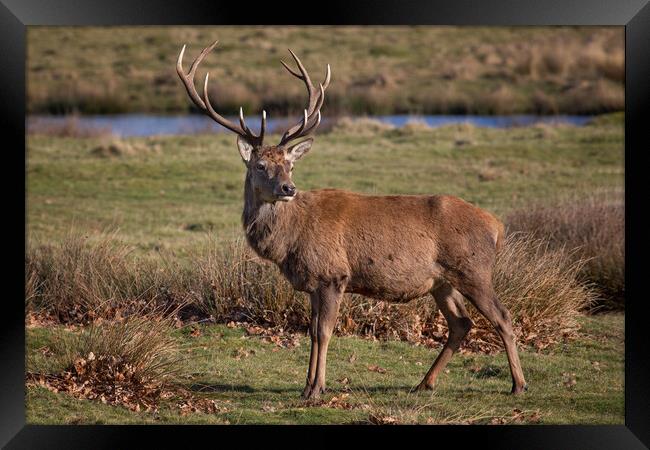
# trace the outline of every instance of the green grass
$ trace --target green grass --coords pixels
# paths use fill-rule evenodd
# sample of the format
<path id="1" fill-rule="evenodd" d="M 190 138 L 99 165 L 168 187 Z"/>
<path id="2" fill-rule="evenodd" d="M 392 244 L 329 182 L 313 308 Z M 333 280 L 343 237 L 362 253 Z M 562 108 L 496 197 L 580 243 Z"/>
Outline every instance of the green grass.
<path id="1" fill-rule="evenodd" d="M 304 87 L 284 71 L 278 60 L 291 58 L 286 49 L 291 48 L 300 56 L 315 80 L 322 79 L 326 62 L 332 66 L 332 81 L 323 111 L 328 116 L 338 112 L 383 114 L 397 112 L 509 114 L 514 112 L 569 113 L 596 113 L 622 110 L 624 106 L 624 31 L 622 27 L 310 27 L 285 26 L 267 27 L 238 26 L 234 27 L 28 27 L 28 111 L 60 113 L 76 110 L 85 113 L 150 112 L 176 112 L 189 110 L 190 102 L 175 73 L 176 58 L 183 44 L 187 44 L 186 68 L 202 48 L 219 38 L 220 45 L 204 62 L 196 78 L 202 81 L 205 69 L 211 72 L 213 104 L 222 112 L 235 114 L 241 104 L 248 115 L 264 108 L 273 115 L 301 111 L 305 100 Z"/>
<path id="2" fill-rule="evenodd" d="M 328 385 L 331 390 L 324 397 L 325 402 L 343 393 L 341 379 L 348 377 L 351 392 L 346 401 L 355 407 L 349 410 L 322 406 L 312 406 L 298 398 L 303 388 L 309 348 L 308 338 L 302 336 L 298 347 L 273 351 L 274 345 L 248 335 L 242 329 L 216 325 L 201 326 L 201 337 L 192 337 L 187 329 L 172 331 L 186 356 L 184 372 L 188 375 L 179 382 L 199 396 L 213 399 L 228 411 L 212 414 L 195 413 L 183 416 L 169 404 L 162 403 L 159 413 L 133 412 L 121 407 L 109 406 L 36 387 L 27 389 L 27 423 L 39 424 L 193 423 L 336 424 L 368 421 L 370 414 L 389 416 L 403 423 L 419 423 L 473 420 L 477 423 L 488 423 L 495 417 L 512 418 L 514 408 L 524 412 L 523 423 L 539 420 L 541 424 L 624 424 L 624 317 L 621 313 L 580 318 L 582 329 L 578 339 L 541 352 L 521 351 L 522 364 L 531 390 L 517 397 L 508 394 L 511 382 L 505 353 L 491 355 L 469 354 L 456 355 L 448 367 L 449 372 L 442 373 L 436 391 L 410 394 L 409 389 L 419 382 L 439 350 L 419 347 L 397 341 L 375 342 L 354 337 L 334 337 L 330 347 L 328 362 Z M 27 335 L 28 370 L 56 370 L 37 349 L 46 346 L 54 347 L 60 333 L 74 333 L 69 331 L 55 332 L 55 328 L 28 328 Z M 233 356 L 240 348 L 255 353 L 238 360 Z M 564 385 L 566 373 L 575 375 L 576 385 Z M 368 365 L 377 365 L 387 370 L 383 374 L 368 370 Z"/>
<path id="3" fill-rule="evenodd" d="M 457 126 L 411 131 L 391 130 L 375 133 L 336 131 L 318 136 L 311 152 L 296 165 L 294 180 L 298 188 L 304 190 L 328 187 L 378 194 L 450 194 L 459 196 L 502 216 L 514 209 L 541 201 L 553 205 L 559 197 L 604 191 L 622 193 L 624 178 L 623 115 L 616 115 L 593 126 L 529 127 L 506 129 L 491 129 Z M 118 236 L 144 253 L 164 248 L 181 255 L 193 247 L 205 244 L 206 233 L 218 241 L 228 241 L 241 234 L 240 216 L 243 206 L 243 183 L 245 171 L 232 135 L 203 135 L 127 139 L 129 145 L 141 149 L 133 154 L 104 158 L 93 155 L 92 150 L 102 142 L 95 138 L 79 139 L 29 135 L 27 143 L 27 206 L 28 240 L 46 243 L 62 239 L 73 227 L 85 233 L 118 228 Z"/>
<path id="4" fill-rule="evenodd" d="M 350 409 L 310 406 L 300 400 L 308 357 L 308 340 L 302 336 L 299 348 L 273 351 L 273 345 L 221 325 L 204 326 L 200 337 L 190 337 L 186 330 L 172 332 L 187 355 L 185 386 L 196 388 L 196 395 L 215 399 L 229 411 L 211 415 L 196 413 L 181 417 L 178 410 L 163 404 L 158 415 L 134 412 L 36 388 L 27 390 L 27 422 L 32 423 L 338 423 L 367 421 L 372 414 L 393 417 L 402 422 L 490 421 L 495 417 L 510 420 L 514 409 L 522 410 L 528 422 L 537 414 L 541 423 L 623 423 L 623 315 L 582 316 L 579 339 L 540 352 L 522 351 L 522 363 L 531 390 L 522 397 L 509 397 L 510 377 L 505 355 L 456 355 L 434 393 L 411 394 L 407 391 L 419 381 L 438 352 L 398 341 L 378 342 L 352 337 L 335 337 L 329 351 L 328 380 L 333 392 L 324 397 L 341 396 L 342 384 L 336 381 L 348 376 L 352 392 L 346 401 L 358 407 Z M 118 227 L 117 238 L 135 247 L 138 254 L 151 255 L 164 248 L 163 257 L 182 258 L 205 243 L 208 237 L 224 243 L 242 235 L 240 223 L 244 170 L 232 135 L 205 135 L 125 139 L 132 151 L 116 157 L 98 157 L 91 151 L 103 142 L 98 138 L 76 139 L 29 135 L 27 143 L 27 220 L 29 245 L 59 243 L 73 228 L 87 235 Z M 510 211 L 534 203 L 554 204 L 561 198 L 601 192 L 622 193 L 624 177 L 623 115 L 600 116 L 592 126 L 529 127 L 506 129 L 486 129 L 464 126 L 372 132 L 338 130 L 318 136 L 312 151 L 296 165 L 294 179 L 299 189 L 332 187 L 379 194 L 447 193 L 462 197 L 503 217 Z M 29 370 L 61 370 L 36 350 L 61 338 L 55 327 L 26 329 Z M 256 350 L 254 355 L 237 360 L 232 356 L 239 348 Z M 576 384 L 571 388 L 563 384 L 565 375 L 575 373 Z M 367 370 L 372 363 L 387 369 L 385 375 Z"/>

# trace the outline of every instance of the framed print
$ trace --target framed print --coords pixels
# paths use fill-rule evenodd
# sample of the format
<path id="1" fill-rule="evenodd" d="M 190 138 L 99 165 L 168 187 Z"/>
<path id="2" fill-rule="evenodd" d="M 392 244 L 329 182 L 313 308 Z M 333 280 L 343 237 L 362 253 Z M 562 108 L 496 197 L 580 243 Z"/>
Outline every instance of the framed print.
<path id="1" fill-rule="evenodd" d="M 15 137 L 6 185 L 12 203 L 12 250 L 24 257 L 24 277 L 8 262 L 8 286 L 22 285 L 24 308 L 9 294 L 3 336 L 2 443 L 6 448 L 128 446 L 137 439 L 187 442 L 191 437 L 247 439 L 296 432 L 312 437 L 328 430 L 371 437 L 405 433 L 506 447 L 547 448 L 647 448 L 648 370 L 641 285 L 646 224 L 641 183 L 647 137 L 645 126 L 650 68 L 646 47 L 650 10 L 646 2 L 337 2 L 300 8 L 271 4 L 258 6 L 204 2 L 3 2 L 0 8 L 3 38 L 2 103 L 4 136 Z M 14 193 L 22 182 L 25 196 Z"/>

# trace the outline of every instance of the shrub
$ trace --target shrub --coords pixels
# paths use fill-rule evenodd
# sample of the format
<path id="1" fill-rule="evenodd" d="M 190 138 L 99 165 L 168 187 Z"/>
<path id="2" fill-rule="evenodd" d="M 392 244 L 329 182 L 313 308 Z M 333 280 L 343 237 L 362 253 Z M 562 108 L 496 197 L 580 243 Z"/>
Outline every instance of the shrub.
<path id="1" fill-rule="evenodd" d="M 624 308 L 625 281 L 624 228 L 624 205 L 622 199 L 604 199 L 593 196 L 587 199 L 562 201 L 555 206 L 536 206 L 516 211 L 510 214 L 506 219 L 508 227 L 511 231 L 526 231 L 549 240 L 551 248 L 561 248 L 576 249 L 572 253 L 574 260 L 586 260 L 579 273 L 580 279 L 594 284 L 598 292 L 598 307 L 607 309 Z"/>
<path id="2" fill-rule="evenodd" d="M 63 323 L 87 323 L 97 318 L 112 319 L 126 316 L 146 305 L 166 304 L 173 308 L 184 300 L 173 296 L 168 286 L 176 281 L 168 278 L 168 273 L 147 261 L 130 258 L 131 248 L 120 243 L 113 234 L 105 234 L 92 240 L 73 231 L 57 245 L 29 247 L 26 257 L 26 297 L 28 310 L 39 311 Z"/>
<path id="3" fill-rule="evenodd" d="M 298 328 L 306 327 L 309 315 L 308 303 L 305 295 L 294 290 L 274 265 L 259 258 L 250 250 L 245 241 L 240 239 L 222 248 L 210 245 L 204 253 L 193 257 L 193 265 L 191 271 L 198 286 L 193 291 L 191 301 L 203 311 L 221 321 L 244 321 L 267 325 Z"/>
<path id="4" fill-rule="evenodd" d="M 579 279 L 579 274 L 587 261 L 560 246 L 553 246 L 546 238 L 538 238 L 526 233 L 513 233 L 506 237 L 505 245 L 499 253 L 495 264 L 493 281 L 495 290 L 499 299 L 512 315 L 515 331 L 521 341 L 534 343 L 539 346 L 547 344 L 570 333 L 578 328 L 576 318 L 582 310 L 590 306 L 594 300 L 594 294 L 588 284 Z M 479 330 L 489 329 L 490 325 L 484 317 L 477 315 L 473 309 L 471 315 Z M 495 344 L 498 340 L 496 333 L 487 336 L 487 341 Z"/>

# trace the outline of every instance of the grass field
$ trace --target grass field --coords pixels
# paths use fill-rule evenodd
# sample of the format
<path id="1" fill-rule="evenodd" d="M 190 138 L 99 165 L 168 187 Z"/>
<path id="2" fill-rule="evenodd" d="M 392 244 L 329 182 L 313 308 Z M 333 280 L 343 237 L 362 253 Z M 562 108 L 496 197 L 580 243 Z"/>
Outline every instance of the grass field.
<path id="1" fill-rule="evenodd" d="M 531 350 L 521 352 L 521 359 L 530 389 L 525 395 L 509 396 L 511 380 L 505 355 L 462 354 L 455 357 L 442 375 L 435 392 L 409 393 L 428 369 L 439 349 L 431 349 L 396 341 L 376 342 L 355 337 L 334 337 L 329 351 L 328 366 L 329 391 L 321 404 L 309 404 L 300 399 L 309 353 L 308 337 L 300 337 L 298 347 L 282 348 L 246 333 L 243 329 L 216 325 L 200 326 L 200 336 L 193 336 L 188 328 L 172 332 L 186 357 L 179 383 L 198 397 L 215 400 L 220 410 L 212 414 L 197 413 L 185 414 L 171 402 L 162 402 L 157 413 L 134 412 L 120 406 L 105 405 L 97 401 L 79 400 L 62 393 L 54 393 L 42 387 L 30 387 L 27 393 L 27 422 L 34 424 L 136 424 L 140 423 L 251 424 L 437 423 L 592 424 L 624 424 L 624 324 L 622 313 L 581 318 L 582 329 L 577 339 L 542 352 Z M 52 367 L 43 351 L 74 332 L 48 328 L 29 328 L 27 334 L 28 370 L 46 370 Z"/>
<path id="2" fill-rule="evenodd" d="M 223 113 L 236 113 L 241 104 L 249 115 L 264 108 L 275 117 L 288 111 L 300 111 L 304 106 L 304 86 L 285 72 L 278 60 L 290 58 L 286 48 L 291 48 L 300 56 L 316 81 L 322 78 L 327 63 L 331 64 L 333 74 L 323 114 L 455 113 L 506 114 L 520 112 L 549 114 L 558 112 L 591 114 L 622 110 L 624 106 L 624 31 L 622 27 L 350 27 L 247 27 L 30 27 L 28 31 L 28 110 L 32 113 L 53 113 L 186 112 L 190 104 L 175 72 L 176 58 L 183 44 L 189 44 L 185 66 L 206 46 L 216 39 L 221 40 L 218 49 L 202 63 L 211 72 L 213 104 Z M 203 68 L 197 75 L 197 80 L 203 80 Z"/>
<path id="3" fill-rule="evenodd" d="M 445 193 L 459 196 L 501 216 L 532 202 L 553 205 L 560 198 L 602 193 L 616 200 L 622 200 L 624 178 L 623 115 L 600 117 L 591 127 L 543 126 L 503 129 L 494 129 L 454 126 L 432 129 L 417 126 L 374 132 L 368 129 L 345 129 L 318 136 L 311 152 L 295 166 L 294 180 L 299 190 L 332 187 L 376 194 L 424 194 Z M 212 135 L 136 138 L 116 142 L 123 154 L 115 156 L 99 156 L 93 151 L 104 144 L 102 140 L 29 136 L 27 144 L 27 204 L 28 238 L 33 243 L 59 240 L 74 227 L 85 234 L 118 227 L 120 239 L 146 253 L 168 248 L 180 256 L 194 246 L 204 244 L 206 234 L 220 242 L 241 236 L 240 216 L 243 206 L 243 182 L 245 170 L 231 135 Z"/>
<path id="4" fill-rule="evenodd" d="M 531 346 L 521 351 L 523 367 L 531 390 L 523 396 L 509 396 L 510 378 L 505 354 L 464 353 L 454 358 L 434 393 L 408 394 L 409 389 L 418 383 L 440 349 L 393 340 L 378 341 L 352 336 L 336 336 L 331 343 L 328 364 L 329 391 L 321 403 L 311 404 L 299 400 L 308 359 L 308 339 L 299 334 L 297 347 L 284 348 L 247 334 L 244 328 L 216 324 L 189 326 L 167 332 L 185 358 L 175 383 L 199 399 L 215 400 L 216 413 L 188 412 L 170 400 L 163 400 L 157 412 L 137 412 L 34 386 L 27 387 L 27 422 L 32 423 L 558 423 L 622 424 L 624 420 L 624 315 L 579 316 L 582 327 L 575 338 L 538 350 Z M 104 230 L 117 230 L 113 238 L 135 248 L 132 257 L 170 258 L 181 262 L 211 239 L 218 246 L 242 235 L 240 222 L 244 170 L 232 135 L 206 135 L 119 139 L 106 137 L 70 138 L 29 134 L 27 144 L 27 228 L 29 248 L 59 244 L 72 230 L 92 238 Z M 345 123 L 317 137 L 313 150 L 296 165 L 294 180 L 299 189 L 333 187 L 380 194 L 448 193 L 464 198 L 503 217 L 532 204 L 552 206 L 562 199 L 601 198 L 603 203 L 622 201 L 624 180 L 623 114 L 597 117 L 588 127 L 544 126 L 498 129 L 452 126 L 432 129 L 417 123 L 398 129 L 373 124 Z M 27 327 L 28 371 L 48 373 L 57 371 L 56 347 L 79 333 L 79 328 L 38 322 Z"/>

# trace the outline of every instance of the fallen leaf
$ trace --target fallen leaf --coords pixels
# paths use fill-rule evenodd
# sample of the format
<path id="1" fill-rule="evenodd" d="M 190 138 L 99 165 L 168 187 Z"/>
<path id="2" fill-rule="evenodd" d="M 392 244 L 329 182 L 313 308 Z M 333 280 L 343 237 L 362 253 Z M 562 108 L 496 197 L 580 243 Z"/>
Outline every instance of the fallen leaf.
<path id="1" fill-rule="evenodd" d="M 369 365 L 368 368 L 369 371 L 371 371 L 379 373 L 386 373 L 386 369 L 383 368 L 377 365 Z"/>
<path id="2" fill-rule="evenodd" d="M 399 423 L 397 419 L 391 416 L 378 413 L 380 414 L 371 414 L 369 415 L 369 419 L 370 423 L 378 425 L 394 425 Z"/>

